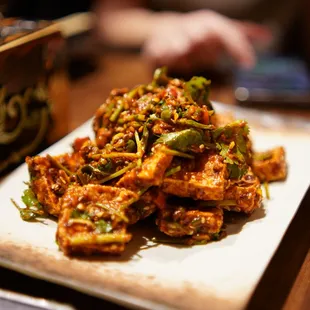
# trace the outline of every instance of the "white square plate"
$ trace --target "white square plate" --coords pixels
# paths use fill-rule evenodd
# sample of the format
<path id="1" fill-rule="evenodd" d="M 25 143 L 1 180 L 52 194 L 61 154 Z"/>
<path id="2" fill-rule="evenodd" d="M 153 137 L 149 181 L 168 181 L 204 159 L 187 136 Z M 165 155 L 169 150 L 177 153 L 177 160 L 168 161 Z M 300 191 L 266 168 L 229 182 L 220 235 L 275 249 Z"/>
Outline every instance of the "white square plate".
<path id="1" fill-rule="evenodd" d="M 282 144 L 286 149 L 289 172 L 287 181 L 270 184 L 271 199 L 264 202 L 264 207 L 256 211 L 248 220 L 242 220 L 228 226 L 228 235 L 225 239 L 202 246 L 184 247 L 165 245 L 152 245 L 147 239 L 147 228 L 145 224 L 133 231 L 134 237 L 121 257 L 106 257 L 83 259 L 65 257 L 58 249 L 55 240 L 56 222 L 46 220 L 45 224 L 23 222 L 9 199 L 13 197 L 18 203 L 25 186 L 23 182 L 29 179 L 26 165 L 21 166 L 7 177 L 0 185 L 1 211 L 0 224 L 0 264 L 23 273 L 80 290 L 89 294 L 105 298 L 134 307 L 153 309 L 240 309 L 244 308 L 278 246 L 303 197 L 308 189 L 310 178 L 310 128 L 308 123 L 292 118 L 285 118 L 265 113 L 230 107 L 238 118 L 249 119 L 255 148 L 263 150 Z M 90 121 L 45 151 L 51 154 L 59 154 L 69 150 L 71 142 L 77 137 L 92 135 Z M 223 105 L 215 103 L 215 110 L 222 111 L 228 108 Z"/>

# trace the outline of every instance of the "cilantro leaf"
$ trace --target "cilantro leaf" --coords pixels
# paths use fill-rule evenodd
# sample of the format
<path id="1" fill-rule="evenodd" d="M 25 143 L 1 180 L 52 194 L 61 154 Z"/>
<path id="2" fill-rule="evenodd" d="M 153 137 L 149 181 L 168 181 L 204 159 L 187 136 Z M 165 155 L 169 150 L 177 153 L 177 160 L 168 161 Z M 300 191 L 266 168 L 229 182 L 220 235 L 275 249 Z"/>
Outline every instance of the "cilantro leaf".
<path id="1" fill-rule="evenodd" d="M 180 152 L 185 152 L 190 151 L 192 146 L 198 146 L 202 144 L 205 142 L 202 134 L 197 130 L 190 128 L 191 129 L 187 129 L 177 132 L 173 132 L 166 134 L 161 135 L 161 137 L 155 141 L 155 144 L 164 144 L 175 150 L 182 151 Z"/>
<path id="2" fill-rule="evenodd" d="M 194 102 L 198 104 L 199 105 L 204 105 L 202 104 L 209 105 L 209 110 L 213 110 L 213 108 L 208 100 L 210 89 L 210 87 L 211 81 L 204 78 L 205 77 L 200 77 L 194 76 L 192 79 L 185 83 L 185 94 L 189 100 L 189 101 L 193 103 Z"/>
<path id="3" fill-rule="evenodd" d="M 38 201 L 34 193 L 31 188 L 27 188 L 29 189 L 24 190 L 23 194 L 21 198 L 23 202 L 26 206 L 27 208 L 42 209 L 42 207 L 40 203 Z"/>
<path id="4" fill-rule="evenodd" d="M 230 178 L 235 179 L 241 179 L 243 175 L 245 175 L 248 169 L 246 165 L 239 166 L 236 164 L 228 164 L 227 167 L 229 175 Z"/>

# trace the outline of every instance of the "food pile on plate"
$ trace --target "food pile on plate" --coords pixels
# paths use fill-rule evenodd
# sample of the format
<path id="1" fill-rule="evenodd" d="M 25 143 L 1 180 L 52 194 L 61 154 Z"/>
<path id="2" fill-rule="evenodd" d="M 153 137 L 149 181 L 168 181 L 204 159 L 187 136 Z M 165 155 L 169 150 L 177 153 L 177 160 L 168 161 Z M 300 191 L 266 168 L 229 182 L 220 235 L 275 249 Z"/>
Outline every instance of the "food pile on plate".
<path id="1" fill-rule="evenodd" d="M 127 228 L 151 215 L 155 218 L 158 229 L 172 239 L 188 245 L 201 244 L 220 239 L 225 236 L 223 217 L 224 212 L 239 212 L 250 214 L 262 205 L 261 181 L 267 182 L 285 179 L 287 173 L 284 150 L 280 147 L 261 153 L 254 153 L 252 149 L 248 124 L 243 120 L 231 120 L 227 116 L 216 114 L 209 100 L 210 81 L 202 77 L 193 77 L 190 81 L 168 78 L 165 68 L 155 70 L 153 81 L 147 85 L 140 85 L 130 90 L 126 88 L 112 90 L 108 98 L 97 111 L 93 123 L 95 137 L 94 141 L 87 137 L 78 138 L 73 143 L 73 152 L 57 156 L 42 156 L 28 157 L 26 161 L 29 167 L 30 183 L 22 198 L 27 207 L 19 209 L 23 220 L 31 220 L 49 215 L 58 218 L 58 226 L 56 238 L 60 248 L 66 255 L 102 253 L 121 253 L 132 237 Z"/>

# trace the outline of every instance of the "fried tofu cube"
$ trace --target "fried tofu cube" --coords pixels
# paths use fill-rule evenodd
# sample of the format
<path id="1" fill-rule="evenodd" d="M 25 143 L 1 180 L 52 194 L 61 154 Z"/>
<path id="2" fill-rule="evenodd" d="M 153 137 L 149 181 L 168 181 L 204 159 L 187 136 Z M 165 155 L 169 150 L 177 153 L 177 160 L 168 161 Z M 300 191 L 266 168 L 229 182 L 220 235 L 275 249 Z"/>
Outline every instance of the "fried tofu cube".
<path id="1" fill-rule="evenodd" d="M 177 196 L 184 197 L 190 197 L 196 200 L 223 200 L 227 176 L 227 168 L 221 156 L 216 154 L 214 155 L 206 155 L 201 158 L 201 167 L 197 171 L 191 172 L 182 172 L 182 171 L 164 179 L 162 187 L 163 192 Z"/>
<path id="2" fill-rule="evenodd" d="M 53 216 L 58 216 L 60 212 L 59 198 L 64 194 L 68 186 L 71 182 L 68 172 L 73 173 L 76 171 L 83 162 L 83 160 L 78 153 L 73 153 L 71 154 L 65 154 L 57 156 L 43 156 L 27 157 L 26 161 L 30 175 L 30 186 L 37 199 L 47 213 Z M 58 164 L 67 169 L 67 172 L 59 167 Z"/>
<path id="3" fill-rule="evenodd" d="M 223 223 L 223 210 L 218 208 L 195 209 L 191 208 L 190 209 L 180 206 L 168 206 L 168 207 L 159 211 L 156 223 L 160 231 L 172 237 L 178 237 L 191 236 L 191 240 L 209 241 L 213 239 L 213 235 L 217 235 L 220 233 Z"/>
<path id="4" fill-rule="evenodd" d="M 161 185 L 166 170 L 171 163 L 173 156 L 161 152 L 161 149 L 158 149 L 153 155 L 145 160 L 142 165 L 141 169 L 142 170 L 137 173 L 137 177 L 140 183 L 154 186 L 158 186 Z"/>
<path id="5" fill-rule="evenodd" d="M 284 180 L 287 175 L 287 167 L 285 157 L 285 151 L 283 147 L 278 147 L 265 152 L 254 153 L 254 159 L 252 164 L 252 168 L 255 175 L 257 175 L 260 180 L 269 182 L 274 181 Z"/>
<path id="6" fill-rule="evenodd" d="M 170 164 L 174 156 L 165 153 L 161 151 L 161 148 L 157 148 L 153 155 L 146 159 L 142 164 L 141 168 L 136 168 L 132 170 L 127 173 L 117 182 L 116 187 L 122 187 L 134 190 L 138 190 L 147 187 L 154 186 L 158 186 L 162 183 L 164 176 L 166 170 Z"/>
<path id="7" fill-rule="evenodd" d="M 59 169 L 53 168 L 51 163 L 48 158 L 39 156 L 33 157 L 27 157 L 26 160 L 31 178 L 30 183 L 31 188 L 35 195 L 38 201 L 43 207 L 45 211 L 49 214 L 53 216 L 58 216 L 60 212 L 59 198 L 65 191 L 70 181 L 64 171 L 60 171 Z"/>
<path id="8" fill-rule="evenodd" d="M 224 196 L 225 201 L 229 201 L 233 202 L 229 205 L 229 204 L 222 205 L 222 207 L 230 211 L 243 212 L 250 215 L 253 211 L 261 206 L 262 197 L 262 193 L 259 180 L 253 173 L 249 167 L 248 172 L 243 176 L 241 180 L 230 180 L 229 186 L 227 188 L 225 192 L 225 198 Z"/>
<path id="9" fill-rule="evenodd" d="M 59 247 L 66 255 L 81 254 L 89 255 L 95 253 L 104 253 L 117 254 L 123 252 L 125 248 L 125 244 L 130 241 L 131 235 L 127 233 L 128 219 L 126 215 L 126 208 L 134 201 L 138 199 L 137 194 L 126 189 L 99 185 L 90 184 L 83 186 L 70 186 L 61 200 L 61 214 L 59 218 L 58 227 L 56 237 Z"/>

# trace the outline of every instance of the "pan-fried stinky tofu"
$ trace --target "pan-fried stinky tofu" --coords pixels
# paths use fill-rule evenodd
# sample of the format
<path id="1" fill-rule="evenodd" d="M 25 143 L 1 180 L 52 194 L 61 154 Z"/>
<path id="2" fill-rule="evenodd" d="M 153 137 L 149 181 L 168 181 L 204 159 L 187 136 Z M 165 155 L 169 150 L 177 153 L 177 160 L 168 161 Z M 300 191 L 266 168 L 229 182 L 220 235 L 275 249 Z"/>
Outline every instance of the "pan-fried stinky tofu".
<path id="1" fill-rule="evenodd" d="M 266 182 L 282 180 L 286 178 L 287 172 L 287 167 L 285 157 L 285 152 L 283 147 L 278 147 L 265 152 L 259 152 L 254 154 L 253 159 L 252 167 L 253 171 L 258 177 L 261 181 L 268 181 Z"/>
<path id="2" fill-rule="evenodd" d="M 284 180 L 287 172 L 283 147 L 266 152 L 253 154 L 249 125 L 246 120 L 235 120 L 230 113 L 217 114 L 209 100 L 210 81 L 202 77 L 194 77 L 188 81 L 168 77 L 166 68 L 160 68 L 154 71 L 153 79 L 150 83 L 129 89 L 114 89 L 95 114 L 93 125 L 95 140 L 87 137 L 77 139 L 72 143 L 72 152 L 59 156 L 53 156 L 27 158 L 30 175 L 30 182 L 22 197 L 24 208 L 12 201 L 19 211 L 23 220 L 32 221 L 50 214 L 58 217 L 57 241 L 61 250 L 67 255 L 101 253 L 117 254 L 123 252 L 132 235 L 127 232 L 127 227 L 153 214 L 160 231 L 169 236 L 172 243 L 201 244 L 220 239 L 225 235 L 223 220 L 224 211 L 242 212 L 248 215 L 261 206 L 262 196 L 260 181 Z"/>
<path id="3" fill-rule="evenodd" d="M 224 193 L 227 180 L 227 169 L 222 157 L 219 155 L 214 154 L 204 156 L 201 160 L 201 167 L 197 171 L 189 172 L 185 172 L 181 171 L 169 177 L 165 178 L 162 187 L 163 192 L 177 196 L 184 197 L 190 197 L 197 200 L 222 200 L 224 197 Z"/>
<path id="4" fill-rule="evenodd" d="M 161 184 L 163 180 L 164 174 L 167 168 L 170 164 L 173 158 L 173 156 L 165 153 L 161 151 L 161 148 L 158 148 L 151 157 L 148 158 L 143 162 L 141 170 L 137 173 L 137 178 L 139 182 L 140 183 L 148 185 L 157 186 L 161 185 Z M 164 148 L 166 147 L 161 147 Z"/>
<path id="5" fill-rule="evenodd" d="M 27 157 L 26 160 L 31 178 L 31 188 L 35 195 L 38 201 L 43 207 L 47 213 L 54 216 L 58 216 L 60 212 L 59 199 L 64 193 L 68 186 L 70 182 L 68 175 L 62 170 L 54 167 L 52 163 L 48 157 L 34 156 L 36 157 Z"/>
<path id="6" fill-rule="evenodd" d="M 173 158 L 173 156 L 165 153 L 161 151 L 163 147 L 157 147 L 152 156 L 148 158 L 143 162 L 141 167 L 134 169 L 127 173 L 117 182 L 116 186 L 130 189 L 134 190 L 137 189 L 141 189 L 152 186 L 158 186 L 162 183 L 166 169 L 170 164 Z"/>
<path id="7" fill-rule="evenodd" d="M 196 240 L 203 240 L 210 241 L 214 235 L 218 235 L 220 233 L 223 223 L 223 210 L 218 208 L 193 209 L 180 206 L 167 206 L 167 208 L 160 210 L 156 222 L 159 228 L 159 230 L 172 237 L 177 237 L 190 236 Z"/>
<path id="8" fill-rule="evenodd" d="M 232 211 L 243 212 L 249 214 L 251 214 L 253 211 L 261 206 L 262 197 L 262 193 L 259 180 L 253 173 L 249 167 L 248 172 L 243 176 L 241 180 L 230 180 L 229 184 L 225 192 L 224 200 L 233 202 L 230 204 L 221 205 L 226 209 Z"/>
<path id="9" fill-rule="evenodd" d="M 59 219 L 58 228 L 56 236 L 57 241 L 62 251 L 68 255 L 75 254 L 110 253 L 121 253 L 124 249 L 126 243 L 130 241 L 131 235 L 125 232 L 129 221 L 126 215 L 126 210 L 132 203 L 138 199 L 138 195 L 135 193 L 126 189 L 107 186 L 89 184 L 84 186 L 70 186 L 61 200 L 61 206 L 62 210 Z"/>

